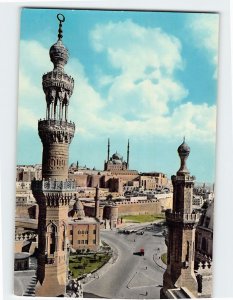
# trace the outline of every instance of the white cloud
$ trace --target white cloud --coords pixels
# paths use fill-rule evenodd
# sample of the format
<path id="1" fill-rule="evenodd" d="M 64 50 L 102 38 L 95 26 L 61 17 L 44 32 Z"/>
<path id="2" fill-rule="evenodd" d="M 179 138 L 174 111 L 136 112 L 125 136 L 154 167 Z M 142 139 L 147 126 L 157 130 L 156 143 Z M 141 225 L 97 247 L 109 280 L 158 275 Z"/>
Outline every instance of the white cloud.
<path id="1" fill-rule="evenodd" d="M 181 43 L 176 37 L 169 35 L 158 28 L 146 28 L 138 25 L 129 20 L 125 22 L 111 23 L 103 25 L 97 25 L 89 35 L 95 51 L 104 53 L 108 62 L 108 71 L 112 68 L 117 71 L 117 75 L 105 71 L 104 64 L 95 72 L 99 77 L 99 86 L 91 84 L 84 68 L 77 58 L 70 58 L 68 64 L 65 69 L 67 73 L 74 77 L 75 83 L 74 93 L 70 100 L 69 118 L 76 123 L 77 134 L 89 138 L 98 136 L 125 135 L 129 137 L 134 136 L 141 139 L 148 138 L 164 137 L 168 139 L 179 138 L 185 135 L 191 139 L 212 142 L 215 136 L 215 106 L 209 106 L 205 103 L 197 105 L 187 101 L 188 91 L 181 82 L 176 79 L 175 72 L 184 68 Z M 49 65 L 49 51 L 36 41 L 21 41 L 20 84 L 20 98 L 19 125 L 35 128 L 38 119 L 45 116 L 45 100 L 41 82 L 42 73 L 52 70 L 52 65 Z M 102 95 L 101 86 L 108 90 Z"/>
<path id="2" fill-rule="evenodd" d="M 219 14 L 208 14 L 202 13 L 204 14 L 190 14 L 188 17 L 188 27 L 191 31 L 194 37 L 196 47 L 200 48 L 205 50 L 210 58 L 211 63 L 214 64 L 215 68 L 214 78 L 217 78 L 218 53 L 219 31 Z"/>
<path id="3" fill-rule="evenodd" d="M 19 129 L 23 127 L 29 127 L 33 129 L 36 129 L 37 127 L 37 122 L 38 118 L 30 109 L 23 107 L 19 107 L 18 114 L 18 125 Z"/>

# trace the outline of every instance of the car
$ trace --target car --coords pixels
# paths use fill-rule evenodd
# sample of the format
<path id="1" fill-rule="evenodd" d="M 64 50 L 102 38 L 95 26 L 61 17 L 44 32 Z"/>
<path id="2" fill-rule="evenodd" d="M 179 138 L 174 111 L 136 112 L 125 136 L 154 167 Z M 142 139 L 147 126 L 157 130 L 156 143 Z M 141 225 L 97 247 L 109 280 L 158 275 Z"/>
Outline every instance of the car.
<path id="1" fill-rule="evenodd" d="M 143 235 L 144 233 L 144 231 L 139 231 L 135 234 L 139 235 Z"/>

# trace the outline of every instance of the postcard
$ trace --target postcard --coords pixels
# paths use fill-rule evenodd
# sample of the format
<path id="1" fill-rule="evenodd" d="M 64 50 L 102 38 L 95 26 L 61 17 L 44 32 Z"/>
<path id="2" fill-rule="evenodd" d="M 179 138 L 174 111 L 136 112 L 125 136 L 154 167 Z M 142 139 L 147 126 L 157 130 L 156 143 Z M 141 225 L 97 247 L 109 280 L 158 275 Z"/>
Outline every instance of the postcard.
<path id="1" fill-rule="evenodd" d="M 20 28 L 18 131 L 16 178 L 15 243 L 14 270 L 14 294 L 20 296 L 129 299 L 185 298 L 212 297 L 213 236 L 215 184 L 216 111 L 218 70 L 219 13 L 76 9 L 22 8 Z"/>

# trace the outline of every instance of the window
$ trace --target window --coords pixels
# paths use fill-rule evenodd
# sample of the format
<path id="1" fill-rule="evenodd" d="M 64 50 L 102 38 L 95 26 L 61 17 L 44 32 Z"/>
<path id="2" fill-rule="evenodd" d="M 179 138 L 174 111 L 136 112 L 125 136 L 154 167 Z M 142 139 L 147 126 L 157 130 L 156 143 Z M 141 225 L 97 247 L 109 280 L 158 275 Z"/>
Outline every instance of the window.
<path id="1" fill-rule="evenodd" d="M 93 230 L 93 234 L 96 234 L 96 230 Z"/>
<path id="2" fill-rule="evenodd" d="M 85 244 L 88 244 L 88 240 L 85 240 Z"/>
<path id="3" fill-rule="evenodd" d="M 207 241 L 203 236 L 202 241 L 202 251 L 205 252 L 207 251 Z"/>
<path id="4" fill-rule="evenodd" d="M 70 233 L 71 236 L 73 234 L 73 230 L 71 228 Z"/>
<path id="5" fill-rule="evenodd" d="M 93 240 L 93 244 L 96 244 L 96 240 Z"/>

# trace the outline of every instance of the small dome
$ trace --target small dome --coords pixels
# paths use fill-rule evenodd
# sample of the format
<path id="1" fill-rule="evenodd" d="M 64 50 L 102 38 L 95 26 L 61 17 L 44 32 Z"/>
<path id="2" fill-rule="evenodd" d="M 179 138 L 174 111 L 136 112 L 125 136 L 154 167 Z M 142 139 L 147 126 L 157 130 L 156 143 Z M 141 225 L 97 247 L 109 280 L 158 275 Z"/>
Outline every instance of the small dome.
<path id="1" fill-rule="evenodd" d="M 83 219 L 85 216 L 84 208 L 82 202 L 78 199 L 77 199 L 73 206 L 73 210 L 74 214 L 73 217 L 80 219 Z"/>
<path id="2" fill-rule="evenodd" d="M 65 64 L 67 63 L 69 56 L 68 51 L 65 47 L 62 42 L 63 41 L 59 39 L 55 44 L 51 46 L 49 54 L 50 54 L 50 58 L 52 62 L 54 65 L 54 69 L 63 69 Z"/>
<path id="3" fill-rule="evenodd" d="M 78 166 L 74 163 L 73 162 L 70 166 L 70 168 L 76 168 Z"/>

